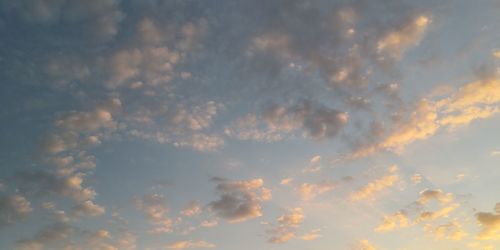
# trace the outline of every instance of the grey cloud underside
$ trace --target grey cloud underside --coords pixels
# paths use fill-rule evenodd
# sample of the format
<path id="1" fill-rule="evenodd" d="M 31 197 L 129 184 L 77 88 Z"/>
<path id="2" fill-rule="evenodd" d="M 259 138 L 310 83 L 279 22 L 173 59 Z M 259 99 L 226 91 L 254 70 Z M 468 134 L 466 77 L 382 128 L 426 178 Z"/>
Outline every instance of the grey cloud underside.
<path id="1" fill-rule="evenodd" d="M 255 210 L 260 210 L 260 206 L 255 202 L 251 196 L 243 194 L 244 195 L 237 195 L 225 194 L 220 197 L 220 199 L 209 204 L 212 210 L 216 211 L 220 216 L 229 220 L 236 220 L 253 216 Z"/>
<path id="2" fill-rule="evenodd" d="M 221 182 L 216 187 L 216 189 L 220 195 L 218 199 L 208 204 L 209 209 L 214 212 L 219 216 L 227 220 L 232 223 L 244 221 L 258 217 L 262 215 L 262 210 L 261 203 L 264 201 L 269 200 L 271 195 L 269 190 L 263 187 L 263 179 L 252 179 L 254 180 L 240 181 L 217 180 Z"/>
<path id="3" fill-rule="evenodd" d="M 22 196 L 18 195 L 8 195 L 1 193 L 0 196 L 0 227 L 8 225 L 13 224 L 21 220 L 31 213 L 33 209 L 32 208 L 30 202 Z"/>

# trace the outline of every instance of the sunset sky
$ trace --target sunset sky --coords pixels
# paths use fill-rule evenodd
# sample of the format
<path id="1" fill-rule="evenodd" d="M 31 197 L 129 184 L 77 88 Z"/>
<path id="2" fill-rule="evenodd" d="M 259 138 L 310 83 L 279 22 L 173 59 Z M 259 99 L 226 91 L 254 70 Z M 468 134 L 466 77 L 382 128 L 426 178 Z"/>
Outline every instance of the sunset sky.
<path id="1" fill-rule="evenodd" d="M 191 249 L 261 250 L 500 250 L 500 0 L 310 0 L 0 0 L 0 250 L 148 250 Z"/>

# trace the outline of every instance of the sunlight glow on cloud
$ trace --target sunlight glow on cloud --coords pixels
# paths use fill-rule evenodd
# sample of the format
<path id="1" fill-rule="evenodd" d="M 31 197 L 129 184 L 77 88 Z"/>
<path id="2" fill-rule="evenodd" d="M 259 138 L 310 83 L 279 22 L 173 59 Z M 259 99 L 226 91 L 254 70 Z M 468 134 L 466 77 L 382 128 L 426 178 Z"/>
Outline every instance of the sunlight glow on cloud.
<path id="1" fill-rule="evenodd" d="M 396 173 L 398 169 L 396 165 L 389 167 L 388 175 L 378 178 L 367 184 L 357 191 L 350 194 L 350 200 L 357 201 L 367 199 L 373 199 L 373 196 L 377 193 L 393 186 L 394 186 L 399 179 L 399 177 Z"/>
<path id="2" fill-rule="evenodd" d="M 492 0 L 482 2 L 382 1 L 313 1 L 291 0 L 259 1 L 227 0 L 216 1 L 68 0 L 0 0 L 0 249 L 39 250 L 235 249 L 381 249 L 442 249 L 447 248 L 494 249 L 500 237 L 500 203 L 490 212 L 483 205 L 499 202 L 491 190 L 499 190 L 497 125 L 500 111 L 500 54 L 498 43 L 500 6 Z"/>

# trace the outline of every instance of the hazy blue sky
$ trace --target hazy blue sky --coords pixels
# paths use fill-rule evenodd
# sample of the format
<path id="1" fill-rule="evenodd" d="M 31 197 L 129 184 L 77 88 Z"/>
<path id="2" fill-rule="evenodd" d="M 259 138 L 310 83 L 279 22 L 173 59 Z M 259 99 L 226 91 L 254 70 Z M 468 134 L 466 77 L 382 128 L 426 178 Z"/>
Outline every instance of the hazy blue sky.
<path id="1" fill-rule="evenodd" d="M 284 0 L 0 0 L 0 249 L 37 250 L 130 250 L 190 249 L 389 250 L 493 250 L 500 247 L 500 0 L 397 1 L 393 0 L 328 1 Z"/>

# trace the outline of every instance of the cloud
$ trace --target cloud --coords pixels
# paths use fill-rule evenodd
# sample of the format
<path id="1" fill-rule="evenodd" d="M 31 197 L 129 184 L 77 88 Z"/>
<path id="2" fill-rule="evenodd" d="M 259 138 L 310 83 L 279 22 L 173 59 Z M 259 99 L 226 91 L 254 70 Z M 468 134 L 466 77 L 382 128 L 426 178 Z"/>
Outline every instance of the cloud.
<path id="1" fill-rule="evenodd" d="M 174 145 L 180 147 L 190 147 L 196 150 L 203 152 L 210 151 L 214 151 L 220 148 L 225 144 L 224 139 L 216 135 L 208 135 L 201 133 L 195 133 L 193 135 L 175 140 Z"/>
<path id="2" fill-rule="evenodd" d="M 55 124 L 57 127 L 71 131 L 79 132 L 80 131 L 94 131 L 102 128 L 111 129 L 116 129 L 117 124 L 113 119 L 112 113 L 117 111 L 117 110 L 121 109 L 121 102 L 118 98 L 113 98 L 107 103 L 98 107 L 92 112 L 72 112 L 61 117 L 60 119 L 56 120 Z"/>
<path id="3" fill-rule="evenodd" d="M 436 200 L 440 202 L 442 204 L 447 204 L 453 200 L 454 199 L 453 194 L 449 193 L 444 193 L 442 190 L 438 189 L 426 189 L 420 193 L 420 197 L 419 198 L 418 203 L 422 204 L 426 204 L 432 200 Z"/>
<path id="4" fill-rule="evenodd" d="M 296 233 L 295 234 L 295 229 L 300 226 L 303 222 L 304 218 L 303 212 L 301 208 L 295 208 L 290 210 L 287 214 L 280 216 L 276 221 L 276 226 L 268 231 L 270 235 L 268 241 L 270 243 L 279 244 L 284 243 L 295 237 Z"/>
<path id="5" fill-rule="evenodd" d="M 419 217 L 415 220 L 415 223 L 419 223 L 425 221 L 433 221 L 440 218 L 447 217 L 448 217 L 450 213 L 457 209 L 460 205 L 457 203 L 455 203 L 441 208 L 435 211 L 425 211 L 421 212 Z"/>
<path id="6" fill-rule="evenodd" d="M 138 48 L 122 50 L 117 52 L 109 58 L 106 64 L 112 66 L 104 69 L 109 69 L 110 78 L 107 82 L 108 86 L 115 88 L 127 84 L 132 84 L 136 82 L 142 82 L 148 85 L 153 86 L 169 83 L 175 76 L 174 66 L 179 62 L 180 56 L 178 52 L 170 50 L 168 47 L 148 47 L 139 49 Z"/>
<path id="7" fill-rule="evenodd" d="M 166 246 L 167 249 L 186 249 L 197 248 L 195 249 L 202 248 L 215 248 L 216 246 L 215 244 L 204 241 L 177 241 L 179 242 L 175 242 Z"/>
<path id="8" fill-rule="evenodd" d="M 60 223 L 67 223 L 71 221 L 71 218 L 67 216 L 64 210 L 60 210 L 56 209 L 56 207 L 55 203 L 51 202 L 45 202 L 41 204 L 41 207 L 45 209 L 50 212 L 54 221 Z"/>
<path id="9" fill-rule="evenodd" d="M 0 227 L 12 224 L 19 221 L 23 219 L 33 211 L 31 204 L 25 197 L 16 194 L 12 195 L 0 194 Z"/>
<path id="10" fill-rule="evenodd" d="M 22 172 L 17 175 L 18 180 L 23 184 L 22 187 L 30 191 L 44 195 L 51 195 L 55 194 L 71 198 L 77 202 L 81 202 L 89 200 L 93 200 L 96 195 L 96 193 L 94 189 L 90 187 L 84 187 L 82 186 L 85 174 L 81 173 L 73 173 L 68 175 L 64 175 L 43 170 L 36 171 L 28 171 Z"/>
<path id="11" fill-rule="evenodd" d="M 425 231 L 432 234 L 436 240 L 449 240 L 458 241 L 462 239 L 467 236 L 467 233 L 463 230 L 462 225 L 457 221 L 455 220 L 451 222 L 446 224 L 442 224 L 435 227 L 429 224 L 425 225 L 424 228 Z"/>
<path id="12" fill-rule="evenodd" d="M 155 226 L 150 232 L 155 234 L 162 233 L 168 233 L 172 232 L 173 222 L 168 216 L 169 209 L 168 208 L 165 200 L 161 195 L 156 194 L 146 195 L 142 197 L 134 199 L 134 201 L 136 208 L 144 213 L 150 222 Z"/>
<path id="13" fill-rule="evenodd" d="M 408 215 L 407 217 L 406 211 L 402 210 L 390 215 L 384 215 L 383 220 L 383 221 L 380 225 L 375 228 L 375 231 L 380 232 L 386 232 L 391 231 L 398 228 L 404 228 L 409 226 L 410 225 Z"/>
<path id="14" fill-rule="evenodd" d="M 348 114 L 311 101 L 303 101 L 294 105 L 288 106 L 274 105 L 268 108 L 263 113 L 261 118 L 251 114 L 237 120 L 235 124 L 226 129 L 226 134 L 230 136 L 245 140 L 245 139 L 271 141 L 281 139 L 286 135 L 301 129 L 303 137 L 319 140 L 336 136 L 348 120 Z"/>
<path id="15" fill-rule="evenodd" d="M 316 139 L 321 139 L 335 136 L 347 121 L 349 116 L 345 113 L 321 105 L 306 101 L 291 107 L 276 106 L 272 107 L 264 113 L 264 117 L 271 127 L 274 129 L 286 131 L 291 131 L 299 127 L 305 130 L 304 135 Z"/>
<path id="16" fill-rule="evenodd" d="M 98 105 L 91 111 L 78 112 L 76 111 L 69 112 L 57 118 L 54 123 L 55 127 L 60 130 L 51 133 L 45 137 L 42 146 L 44 152 L 52 154 L 56 154 L 73 149 L 82 149 L 86 147 L 100 144 L 99 132 L 116 130 L 117 126 L 118 125 L 113 116 L 121 111 L 122 103 L 120 99 L 116 98 L 111 98 Z"/>
<path id="17" fill-rule="evenodd" d="M 496 58 L 500 58 L 500 50 L 496 50 L 491 54 Z"/>
<path id="18" fill-rule="evenodd" d="M 295 237 L 295 233 L 293 232 L 287 231 L 283 229 L 279 228 L 276 229 L 277 231 L 273 233 L 276 235 L 269 239 L 269 242 L 275 244 L 281 244 L 286 242 L 290 240 Z M 285 231 L 280 231 L 280 230 L 284 230 Z"/>
<path id="19" fill-rule="evenodd" d="M 301 236 L 300 239 L 306 241 L 310 241 L 315 240 L 323 236 L 321 234 L 321 229 L 315 229 Z"/>
<path id="20" fill-rule="evenodd" d="M 350 200 L 357 201 L 367 199 L 373 199 L 376 194 L 382 191 L 395 185 L 399 181 L 399 177 L 396 172 L 397 172 L 397 167 L 392 165 L 389 169 L 389 174 L 380 178 L 374 180 L 363 187 L 357 191 L 350 194 Z"/>
<path id="21" fill-rule="evenodd" d="M 358 245 L 354 246 L 353 250 L 374 250 L 378 249 L 367 240 L 361 240 L 356 244 Z"/>
<path id="22" fill-rule="evenodd" d="M 434 101 L 426 99 L 421 99 L 417 104 L 414 111 L 410 115 L 408 119 L 397 122 L 390 133 L 385 136 L 380 142 L 362 146 L 349 155 L 344 159 L 352 159 L 364 157 L 371 155 L 380 150 L 388 150 L 397 152 L 401 152 L 407 145 L 420 140 L 424 140 L 432 136 L 438 132 L 440 128 L 451 130 L 465 126 L 478 119 L 485 119 L 497 114 L 500 110 L 500 80 L 490 77 L 467 83 L 448 97 L 439 99 Z"/>
<path id="23" fill-rule="evenodd" d="M 218 225 L 218 221 L 216 220 L 205 220 L 201 222 L 200 226 L 203 227 L 207 228 L 210 227 L 214 227 Z"/>
<path id="24" fill-rule="evenodd" d="M 377 45 L 377 52 L 381 54 L 385 54 L 393 58 L 399 59 L 407 48 L 412 47 L 418 44 L 422 38 L 428 26 L 431 22 L 428 16 L 421 15 L 412 18 L 406 23 L 400 27 L 395 29 L 391 29 L 378 40 Z"/>
<path id="25" fill-rule="evenodd" d="M 317 172 L 321 170 L 321 166 L 320 161 L 321 161 L 321 157 L 320 155 L 316 155 L 310 159 L 309 166 L 301 171 L 304 173 L 310 173 Z"/>
<path id="26" fill-rule="evenodd" d="M 72 210 L 73 215 L 77 217 L 88 216 L 97 216 L 101 215 L 105 213 L 105 208 L 96 204 L 92 201 L 91 200 L 87 200 L 73 207 Z"/>
<path id="27" fill-rule="evenodd" d="M 481 240 L 496 240 L 500 239 L 500 215 L 499 211 L 500 203 L 495 206 L 495 213 L 483 212 L 479 212 L 475 214 L 477 221 L 481 227 L 481 231 L 476 235 L 476 239 Z"/>
<path id="28" fill-rule="evenodd" d="M 229 126 L 225 128 L 224 132 L 227 136 L 241 140 L 269 141 L 268 142 L 280 140 L 283 138 L 282 132 L 276 128 L 270 127 L 267 123 L 263 122 L 263 118 L 254 114 L 248 114 L 244 116 L 239 118 L 238 118 Z"/>
<path id="29" fill-rule="evenodd" d="M 411 204 L 410 209 L 403 209 L 393 214 L 383 216 L 383 222 L 375 228 L 375 231 L 380 232 L 386 232 L 395 230 L 399 228 L 404 228 L 412 226 L 419 225 L 423 223 L 428 223 L 424 226 L 424 230 L 433 231 L 431 223 L 441 218 L 446 218 L 450 216 L 450 214 L 460 207 L 460 203 L 454 202 L 454 196 L 450 193 L 445 193 L 438 189 L 427 189 L 420 192 L 419 197 L 415 202 Z M 429 211 L 428 208 L 433 200 L 437 202 L 437 207 L 433 211 Z M 444 231 L 444 227 L 438 230 Z"/>
<path id="30" fill-rule="evenodd" d="M 304 71 L 319 75 L 328 84 L 346 90 L 351 90 L 365 85 L 373 69 L 385 69 L 392 61 L 401 59 L 405 51 L 409 48 L 417 45 L 423 37 L 430 20 L 428 16 L 409 7 L 399 3 L 382 4 L 378 1 L 373 2 L 356 2 L 347 4 L 329 3 L 306 5 L 299 1 L 287 2 L 284 9 L 282 1 L 274 3 L 268 3 L 258 9 L 275 9 L 282 6 L 277 13 L 262 15 L 260 11 L 254 15 L 261 15 L 261 23 L 272 24 L 267 25 L 249 39 L 251 41 L 247 53 L 251 59 L 255 60 L 255 69 L 261 74 L 276 76 L 285 71 L 290 62 L 301 65 Z M 371 10 L 376 7 L 379 12 L 388 14 L 372 15 Z M 248 8 L 250 12 L 254 8 Z"/>
<path id="31" fill-rule="evenodd" d="M 280 185 L 289 185 L 293 180 L 293 178 L 285 178 L 280 181 Z"/>
<path id="32" fill-rule="evenodd" d="M 261 202 L 266 201 L 271 199 L 270 190 L 265 188 L 263 185 L 264 183 L 262 179 L 250 179 L 252 180 L 238 181 L 216 180 L 218 183 L 215 190 L 221 195 L 219 199 L 210 203 L 208 207 L 219 216 L 227 220 L 231 223 L 241 222 L 261 216 L 262 214 Z"/>
<path id="33" fill-rule="evenodd" d="M 420 174 L 415 174 L 411 176 L 411 180 L 413 184 L 417 184 L 421 183 L 422 179 L 422 175 Z"/>
<path id="34" fill-rule="evenodd" d="M 191 202 L 186 206 L 182 209 L 181 213 L 182 215 L 190 217 L 200 214 L 202 210 L 201 206 L 198 202 L 194 201 L 192 202 Z"/>
<path id="35" fill-rule="evenodd" d="M 297 189 L 298 192 L 300 196 L 303 200 L 309 200 L 313 199 L 317 196 L 319 195 L 330 191 L 337 187 L 338 184 L 334 182 L 330 181 L 328 182 L 322 182 L 318 184 L 312 183 L 304 183 L 300 185 Z"/>
<path id="36" fill-rule="evenodd" d="M 208 101 L 200 104 L 193 104 L 190 106 L 182 104 L 178 104 L 171 107 L 154 108 L 146 109 L 142 108 L 126 116 L 130 128 L 129 134 L 136 137 L 149 140 L 154 140 L 161 143 L 168 143 L 178 147 L 189 147 L 199 151 L 214 151 L 220 148 L 224 145 L 224 138 L 216 133 L 210 131 L 214 119 L 216 115 L 224 106 L 220 103 L 212 101 Z"/>
<path id="37" fill-rule="evenodd" d="M 42 227 L 31 239 L 21 239 L 16 242 L 16 249 L 21 250 L 55 249 L 70 249 L 81 250 L 85 249 L 102 250 L 119 250 L 117 249 L 131 250 L 136 249 L 136 236 L 126 231 L 119 232 L 113 237 L 109 231 L 104 229 L 92 230 L 84 230 L 71 225 L 67 222 L 54 222 Z"/>
<path id="38" fill-rule="evenodd" d="M 297 227 L 303 222 L 304 218 L 303 213 L 301 208 L 295 208 L 291 210 L 289 214 L 283 215 L 277 219 L 277 221 L 278 225 L 282 226 Z"/>
<path id="39" fill-rule="evenodd" d="M 385 149 L 390 149 L 398 151 L 402 150 L 406 145 L 418 140 L 422 140 L 427 138 L 435 133 L 439 127 L 436 120 L 437 116 L 436 109 L 433 104 L 426 100 L 421 100 L 417 106 L 416 110 L 412 112 L 409 121 L 398 126 L 393 134 L 389 135 L 379 146 Z"/>
<path id="40" fill-rule="evenodd" d="M 63 246 L 69 238 L 75 229 L 65 223 L 56 222 L 49 225 L 45 226 L 31 239 L 23 239 L 18 241 L 16 245 L 17 249 L 23 250 L 32 249 L 45 249 L 46 246 L 57 246 L 55 245 Z"/>
<path id="41" fill-rule="evenodd" d="M 48 153 L 55 154 L 66 151 L 70 149 L 76 148 L 79 144 L 78 136 L 76 133 L 72 132 L 64 132 L 66 133 L 54 134 L 47 135 L 43 142 L 42 146 L 44 151 Z"/>
<path id="42" fill-rule="evenodd" d="M 21 241 L 16 244 L 16 250 L 43 250 L 43 244 L 38 242 L 32 241 Z"/>

